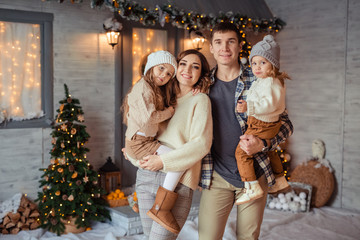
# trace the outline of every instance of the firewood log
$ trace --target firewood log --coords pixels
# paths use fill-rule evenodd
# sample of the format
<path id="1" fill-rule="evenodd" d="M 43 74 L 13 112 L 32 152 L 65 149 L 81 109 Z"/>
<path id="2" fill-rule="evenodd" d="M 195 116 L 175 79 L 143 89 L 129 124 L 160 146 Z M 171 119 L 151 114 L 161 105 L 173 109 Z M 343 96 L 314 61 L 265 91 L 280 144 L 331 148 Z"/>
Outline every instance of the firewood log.
<path id="1" fill-rule="evenodd" d="M 12 234 L 17 234 L 20 230 L 21 229 L 14 227 L 16 228 L 11 229 L 10 232 Z"/>
<path id="2" fill-rule="evenodd" d="M 16 225 L 20 230 L 21 228 L 24 224 L 24 222 L 23 224 L 20 220 Z"/>
<path id="3" fill-rule="evenodd" d="M 9 214 L 8 212 L 8 215 L 10 218 L 12 222 L 16 224 L 19 220 L 21 216 L 20 213 L 14 213 L 10 212 Z"/>
<path id="4" fill-rule="evenodd" d="M 31 214 L 30 213 L 29 217 L 36 218 L 40 216 L 39 212 L 37 210 L 33 210 Z"/>
<path id="5" fill-rule="evenodd" d="M 5 225 L 9 223 L 11 221 L 9 217 L 8 216 L 7 214 L 4 218 L 3 223 Z"/>
<path id="6" fill-rule="evenodd" d="M 25 211 L 25 208 L 21 206 L 20 205 L 17 211 L 21 213 Z"/>
<path id="7" fill-rule="evenodd" d="M 32 230 L 37 228 L 41 225 L 36 221 L 34 222 L 30 225 L 30 229 Z"/>
<path id="8" fill-rule="evenodd" d="M 34 203 L 30 202 L 29 204 L 29 208 L 32 210 L 36 209 L 37 207 L 38 206 Z"/>
<path id="9" fill-rule="evenodd" d="M 23 216 L 25 216 L 25 218 L 28 218 L 31 210 L 28 208 L 27 207 L 23 213 Z"/>
<path id="10" fill-rule="evenodd" d="M 15 226 L 16 224 L 12 222 L 10 222 L 4 226 L 6 227 L 4 228 L 8 229 Z"/>

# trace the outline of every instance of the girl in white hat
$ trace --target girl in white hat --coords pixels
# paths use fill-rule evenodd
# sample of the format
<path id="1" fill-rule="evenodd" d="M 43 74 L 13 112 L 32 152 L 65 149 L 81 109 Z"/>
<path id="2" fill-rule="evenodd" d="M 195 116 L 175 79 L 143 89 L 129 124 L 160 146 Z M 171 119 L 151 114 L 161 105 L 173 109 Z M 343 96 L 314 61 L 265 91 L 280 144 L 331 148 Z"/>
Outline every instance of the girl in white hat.
<path id="1" fill-rule="evenodd" d="M 123 104 L 124 116 L 124 122 L 127 126 L 125 137 L 125 151 L 129 159 L 136 159 L 141 160 L 146 156 L 154 154 L 162 155 L 172 150 L 172 149 L 163 145 L 155 138 L 159 129 L 159 125 L 172 117 L 175 111 L 174 108 L 176 104 L 176 97 L 171 94 L 167 83 L 176 75 L 177 67 L 177 63 L 175 58 L 171 53 L 161 50 L 150 54 L 147 58 L 147 60 L 142 78 L 135 84 L 127 95 Z M 177 199 L 177 195 L 174 191 L 183 172 L 168 172 L 162 187 L 158 191 L 157 195 L 163 199 L 167 204 L 162 206 L 163 209 L 159 209 L 161 214 L 156 215 L 148 213 L 152 218 L 168 230 L 174 233 L 179 233 L 180 228 L 176 220 L 171 211 Z M 139 163 L 132 161 L 133 164 L 138 166 Z"/>

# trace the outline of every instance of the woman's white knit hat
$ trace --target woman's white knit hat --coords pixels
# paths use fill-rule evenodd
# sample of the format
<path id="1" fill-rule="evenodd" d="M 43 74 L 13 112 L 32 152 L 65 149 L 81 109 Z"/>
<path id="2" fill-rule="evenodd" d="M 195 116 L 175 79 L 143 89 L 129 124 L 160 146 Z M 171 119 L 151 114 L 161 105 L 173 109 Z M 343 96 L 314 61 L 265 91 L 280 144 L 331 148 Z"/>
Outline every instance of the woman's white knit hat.
<path id="1" fill-rule="evenodd" d="M 176 75 L 177 67 L 177 63 L 175 58 L 170 52 L 161 50 L 151 53 L 147 58 L 147 62 L 144 71 L 144 75 L 146 75 L 147 71 L 153 67 L 160 64 L 171 64 L 174 68 L 174 73 L 172 77 L 173 77 Z"/>
<path id="2" fill-rule="evenodd" d="M 251 61 L 254 56 L 260 56 L 265 58 L 277 68 L 280 69 L 280 61 L 279 63 L 280 57 L 280 48 L 278 44 L 275 41 L 272 35 L 266 35 L 263 39 L 263 40 L 254 45 L 254 46 L 251 51 L 249 59 L 251 65 Z"/>

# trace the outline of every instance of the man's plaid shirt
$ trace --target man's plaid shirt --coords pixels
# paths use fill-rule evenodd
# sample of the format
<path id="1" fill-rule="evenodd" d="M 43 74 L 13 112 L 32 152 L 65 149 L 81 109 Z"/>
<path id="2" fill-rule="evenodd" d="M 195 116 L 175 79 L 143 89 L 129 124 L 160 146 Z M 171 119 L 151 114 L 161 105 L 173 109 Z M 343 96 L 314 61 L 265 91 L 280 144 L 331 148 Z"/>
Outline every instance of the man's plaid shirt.
<path id="1" fill-rule="evenodd" d="M 256 79 L 249 67 L 245 67 L 241 65 L 235 94 L 234 98 L 235 114 L 240 125 L 242 132 L 245 133 L 247 126 L 246 122 L 247 120 L 247 113 L 236 113 L 236 105 L 238 100 L 246 100 L 247 92 L 252 84 Z M 280 117 L 282 124 L 278 134 L 271 140 L 271 150 L 275 150 L 278 145 L 286 140 L 293 132 L 293 127 L 291 122 L 289 119 L 286 110 Z M 200 179 L 199 186 L 207 189 L 210 187 L 213 171 L 213 160 L 210 152 L 202 160 L 201 181 Z M 263 170 L 269 185 L 272 186 L 275 182 L 275 178 L 270 165 L 270 161 L 266 153 L 260 152 L 254 155 L 254 159 L 258 161 L 259 165 Z M 211 71 L 211 78 L 213 84 L 215 80 L 215 74 L 217 70 L 217 66 Z"/>

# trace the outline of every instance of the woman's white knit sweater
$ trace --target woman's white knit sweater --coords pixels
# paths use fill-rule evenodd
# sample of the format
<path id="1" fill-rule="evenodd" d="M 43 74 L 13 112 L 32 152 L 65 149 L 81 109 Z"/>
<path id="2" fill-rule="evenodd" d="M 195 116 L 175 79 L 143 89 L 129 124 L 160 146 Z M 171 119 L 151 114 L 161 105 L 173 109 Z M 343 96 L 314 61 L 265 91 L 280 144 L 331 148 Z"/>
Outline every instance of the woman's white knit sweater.
<path id="1" fill-rule="evenodd" d="M 190 92 L 184 96 L 177 99 L 177 105 L 175 109 L 175 113 L 172 118 L 168 121 L 168 124 L 160 124 L 158 139 L 163 144 L 174 149 L 168 153 L 160 156 L 164 165 L 163 171 L 185 171 L 180 181 L 183 184 L 193 189 L 197 188 L 201 172 L 201 160 L 210 150 L 212 142 L 212 135 L 213 131 L 211 107 L 211 103 L 209 98 L 206 94 L 200 93 L 194 96 Z"/>

